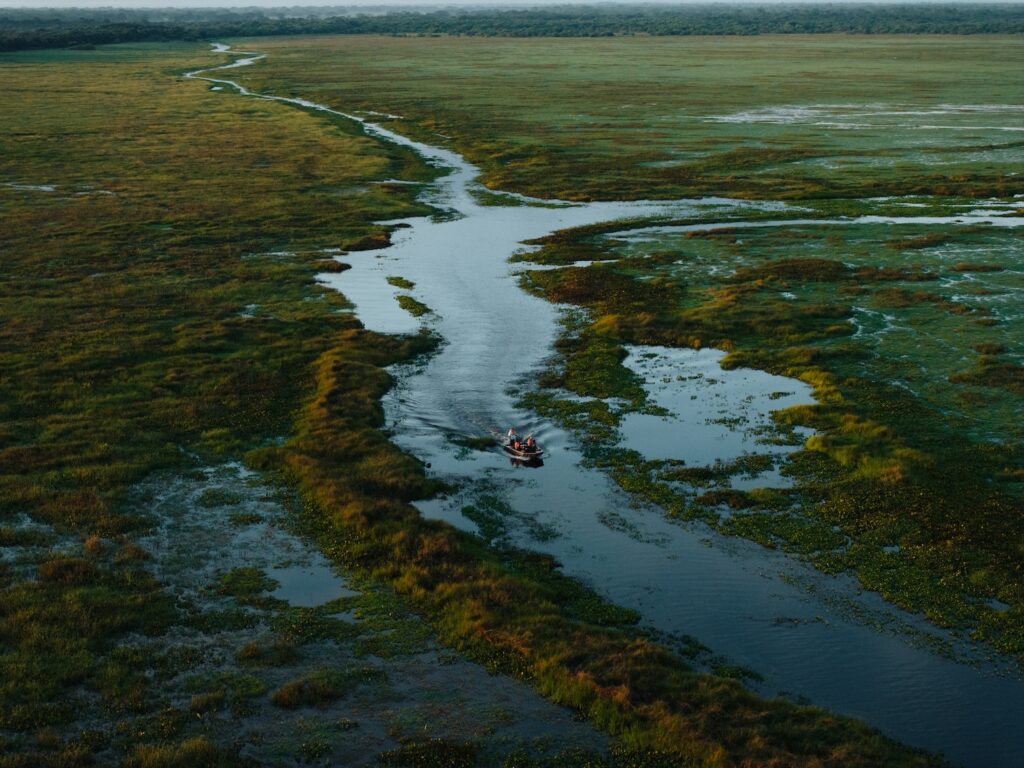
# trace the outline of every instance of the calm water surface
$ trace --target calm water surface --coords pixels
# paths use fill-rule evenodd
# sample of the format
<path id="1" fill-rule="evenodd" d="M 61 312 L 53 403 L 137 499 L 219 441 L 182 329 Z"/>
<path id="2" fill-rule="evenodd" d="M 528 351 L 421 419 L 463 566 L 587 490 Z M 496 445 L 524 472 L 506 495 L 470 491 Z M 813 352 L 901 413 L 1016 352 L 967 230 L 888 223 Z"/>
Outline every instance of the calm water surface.
<path id="1" fill-rule="evenodd" d="M 478 170 L 453 152 L 412 141 L 366 121 L 304 100 L 258 96 L 227 80 L 204 78 L 259 98 L 268 98 L 359 120 L 370 134 L 410 147 L 450 173 L 424 189 L 424 199 L 442 212 L 438 217 L 408 219 L 390 248 L 344 255 L 352 270 L 322 276 L 323 282 L 346 294 L 366 327 L 385 333 L 414 332 L 424 323 L 445 340 L 439 352 L 428 360 L 395 368 L 398 382 L 384 403 L 395 442 L 432 465 L 432 471 L 465 489 L 460 496 L 419 503 L 422 513 L 474 531 L 460 510 L 478 491 L 497 492 L 529 523 L 516 530 L 518 543 L 557 556 L 566 570 L 617 603 L 639 610 L 645 623 L 666 632 L 691 635 L 731 662 L 751 667 L 765 677 L 755 688 L 767 695 L 783 693 L 862 718 L 903 742 L 944 753 L 956 763 L 976 767 L 1022 765 L 1024 756 L 1024 684 L 1009 661 L 980 659 L 978 652 L 862 590 L 848 577 L 827 577 L 785 555 L 742 540 L 722 537 L 702 525 L 669 523 L 658 510 L 633 503 L 601 473 L 583 466 L 573 437 L 517 407 L 512 389 L 525 387 L 552 351 L 561 309 L 519 290 L 517 273 L 527 267 L 508 263 L 524 242 L 564 228 L 642 216 L 703 216 L 709 223 L 687 229 L 744 226 L 714 223 L 716 214 L 741 210 L 784 210 L 784 205 L 716 199 L 533 207 L 528 199 L 509 195 L 509 206 L 480 205 L 474 194 Z M 775 408 L 809 400 L 803 384 L 753 371 L 721 371 L 715 353 L 637 348 L 627 363 L 646 379 L 651 399 L 669 410 L 669 416 L 629 416 L 623 426 L 625 444 L 649 456 L 683 458 L 691 465 L 735 458 L 746 451 L 769 452 L 748 430 Z M 500 452 L 468 452 L 451 444 L 452 434 L 480 436 L 510 426 L 535 433 L 548 452 L 542 469 L 513 467 Z M 980 209 L 958 217 L 880 217 L 804 221 L 839 226 L 886 223 L 1022 225 L 1024 218 Z M 418 320 L 399 309 L 395 296 L 407 292 L 433 310 Z M 739 479 L 737 487 L 780 484 L 779 474 Z M 713 420 L 720 413 L 741 413 L 745 424 L 731 429 Z M 387 276 L 401 276 L 416 283 L 409 292 L 388 285 Z M 557 535 L 536 536 L 537 527 Z M 780 221 L 746 226 L 793 224 Z"/>

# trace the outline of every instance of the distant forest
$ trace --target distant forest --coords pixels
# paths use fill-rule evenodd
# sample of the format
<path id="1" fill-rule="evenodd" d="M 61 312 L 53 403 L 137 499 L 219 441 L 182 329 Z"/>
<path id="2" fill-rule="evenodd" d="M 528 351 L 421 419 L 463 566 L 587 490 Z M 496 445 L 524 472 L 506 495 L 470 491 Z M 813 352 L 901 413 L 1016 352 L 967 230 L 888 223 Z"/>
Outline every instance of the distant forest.
<path id="1" fill-rule="evenodd" d="M 183 9 L 18 9 L 0 10 L 0 51 L 81 46 L 137 41 L 170 41 L 275 35 L 329 34 L 440 35 L 535 37 L 597 37 L 623 35 L 681 36 L 688 35 L 843 34 L 1017 34 L 1024 32 L 1024 5 L 966 5 L 958 4 L 904 5 L 839 4 L 814 6 L 746 6 L 698 5 L 665 7 L 639 5 L 579 6 L 527 9 L 439 9 L 427 10 L 375 8 Z"/>

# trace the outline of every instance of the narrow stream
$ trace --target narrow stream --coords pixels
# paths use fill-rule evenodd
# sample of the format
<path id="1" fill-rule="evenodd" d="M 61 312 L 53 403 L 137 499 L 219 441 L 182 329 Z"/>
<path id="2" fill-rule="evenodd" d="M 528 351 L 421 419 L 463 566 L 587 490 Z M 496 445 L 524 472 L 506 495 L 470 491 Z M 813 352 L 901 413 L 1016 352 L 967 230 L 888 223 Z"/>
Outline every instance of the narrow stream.
<path id="1" fill-rule="evenodd" d="M 1010 661 L 987 661 L 974 649 L 864 591 L 850 577 L 827 577 L 787 556 L 746 541 L 720 536 L 702 525 L 669 523 L 659 510 L 635 505 L 600 472 L 583 467 L 573 437 L 515 406 L 514 388 L 526 385 L 552 350 L 561 309 L 518 289 L 516 272 L 525 267 L 508 263 L 524 241 L 574 226 L 648 216 L 700 216 L 713 222 L 715 214 L 786 209 L 785 204 L 714 199 L 558 205 L 509 194 L 509 206 L 480 204 L 477 169 L 453 152 L 416 142 L 367 121 L 305 100 L 255 94 L 235 82 L 199 75 L 203 70 L 187 74 L 256 98 L 275 100 L 356 120 L 372 135 L 414 149 L 428 162 L 450 171 L 425 189 L 422 197 L 443 215 L 405 220 L 389 248 L 344 255 L 352 269 L 320 278 L 352 301 L 364 326 L 385 333 L 414 332 L 424 323 L 443 338 L 443 348 L 427 361 L 395 367 L 398 383 L 383 403 L 395 443 L 431 464 L 433 472 L 466 490 L 459 496 L 418 504 L 423 514 L 475 531 L 460 509 L 478 493 L 495 493 L 531 522 L 517 532 L 517 543 L 557 556 L 567 573 L 582 579 L 614 602 L 638 610 L 647 624 L 665 632 L 694 636 L 730 663 L 753 668 L 765 679 L 751 686 L 765 695 L 784 694 L 864 719 L 900 741 L 940 752 L 964 766 L 1018 766 L 1024 758 L 1024 683 Z M 763 394 L 781 388 L 797 399 L 808 396 L 800 382 L 758 382 L 759 371 L 720 371 L 713 349 L 690 361 L 665 355 L 650 367 L 659 381 L 649 380 L 652 397 L 673 406 L 669 370 L 682 380 L 710 372 L 743 395 L 742 376 Z M 549 453 L 541 469 L 515 467 L 499 452 L 469 452 L 452 444 L 451 435 L 479 436 L 511 426 L 534 433 Z M 900 223 L 1024 225 L 1024 218 L 976 211 L 962 216 L 812 220 L 816 224 Z M 630 448 L 657 453 L 669 432 L 643 428 L 631 431 Z M 419 320 L 400 309 L 395 297 L 404 291 L 433 311 Z M 792 221 L 704 224 L 693 228 L 788 225 Z M 416 287 L 403 291 L 386 282 L 390 275 L 411 280 Z M 252 64 L 262 56 L 247 54 L 222 69 Z"/>

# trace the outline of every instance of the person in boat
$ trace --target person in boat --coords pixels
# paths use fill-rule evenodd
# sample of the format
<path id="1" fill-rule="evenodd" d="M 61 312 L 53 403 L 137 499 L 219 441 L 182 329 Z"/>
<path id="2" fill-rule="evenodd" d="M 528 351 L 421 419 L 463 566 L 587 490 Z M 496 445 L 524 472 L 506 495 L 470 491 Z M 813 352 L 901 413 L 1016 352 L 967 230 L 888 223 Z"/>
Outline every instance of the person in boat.
<path id="1" fill-rule="evenodd" d="M 508 445 L 513 446 L 518 440 L 514 427 L 510 427 L 506 436 Z"/>
<path id="2" fill-rule="evenodd" d="M 523 451 L 527 453 L 536 453 L 538 449 L 536 442 L 532 435 L 528 435 L 523 448 Z"/>

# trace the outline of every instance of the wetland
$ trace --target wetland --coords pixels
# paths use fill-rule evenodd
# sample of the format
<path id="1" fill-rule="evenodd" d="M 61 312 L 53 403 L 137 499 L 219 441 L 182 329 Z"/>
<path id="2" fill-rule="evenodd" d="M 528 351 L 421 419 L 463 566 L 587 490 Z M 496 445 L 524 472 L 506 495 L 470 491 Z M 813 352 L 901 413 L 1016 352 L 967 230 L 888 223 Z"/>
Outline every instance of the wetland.
<path id="1" fill-rule="evenodd" d="M 1014 726 L 1024 705 L 1022 680 L 1020 350 L 1021 229 L 1018 146 L 998 137 L 1019 127 L 1020 94 L 995 92 L 989 104 L 961 101 L 947 87 L 925 106 L 874 102 L 788 108 L 731 105 L 733 112 L 691 114 L 664 141 L 701 123 L 717 147 L 697 172 L 664 176 L 667 160 L 637 158 L 628 147 L 650 132 L 651 101 L 640 125 L 613 119 L 603 129 L 628 138 L 623 155 L 589 134 L 552 155 L 531 154 L 504 123 L 489 123 L 477 97 L 496 82 L 483 71 L 459 91 L 483 123 L 444 108 L 397 68 L 472 68 L 482 55 L 476 41 L 438 42 L 370 39 L 261 42 L 206 85 L 172 77 L 203 65 L 203 53 L 166 46 L 111 47 L 125 71 L 147 66 L 168 92 L 162 109 L 193 110 L 172 87 L 203 101 L 241 131 L 277 123 L 307 155 L 262 154 L 268 167 L 306 180 L 280 182 L 276 206 L 229 190 L 232 164 L 203 169 L 179 188 L 183 216 L 167 230 L 161 199 L 139 194 L 132 207 L 155 206 L 149 239 L 126 283 L 173 291 L 149 260 L 170 259 L 176 275 L 213 243 L 230 255 L 194 273 L 203 301 L 189 318 L 137 308 L 138 351 L 108 374 L 112 350 L 78 341 L 102 396 L 63 384 L 64 406 L 38 402 L 5 421 L 5 456 L 25 469 L 5 476 L 5 538 L 24 551 L 5 561 L 5 664 L 25 686 L 6 695 L 5 744 L 22 755 L 124 754 L 142 764 L 246 742 L 241 759 L 420 763 L 433 753 L 460 764 L 531 760 L 592 764 L 930 764 L 940 752 L 957 765 L 1009 762 L 1023 750 Z M 28 132 L 4 208 L 22 218 L 20 241 L 38 297 L 82 280 L 72 261 L 40 260 L 31 217 L 128 194 L 113 177 L 95 196 L 93 182 L 58 178 Z M 114 627 L 101 627 L 49 693 L 35 692 L 34 643 L 31 593 L 106 599 L 109 589 L 152 596 Z M 877 133 L 898 134 L 898 112 L 924 113 L 950 165 L 922 182 L 911 147 L 892 142 L 896 160 L 838 173 L 825 196 L 818 157 L 876 157 Z M 116 680 L 112 701 L 134 686 L 138 718 L 199 710 L 201 725 L 165 724 L 135 740 L 111 721 L 83 723 L 42 702 L 90 695 Z M 139 660 L 137 631 L 161 645 L 198 626 L 215 659 L 267 660 L 268 675 L 191 662 L 192 677 Z M 539 471 L 513 466 L 485 441 L 511 424 L 536 434 L 548 453 Z M 221 231 L 193 201 L 215 175 L 240 228 Z M 75 329 L 51 328 L 36 297 L 17 325 L 64 348 Z M 63 56 L 9 55 L 29 84 L 44 70 L 61 85 Z M 551 125 L 563 83 L 556 76 L 519 117 Z M 274 743 L 267 723 L 297 709 L 306 743 Z M 550 57 L 617 55 L 633 43 L 572 43 Z M 72 369 L 64 352 L 54 367 L 13 356 L 23 374 L 61 379 Z M 482 724 L 473 696 L 500 682 L 502 713 Z M 156 390 L 165 402 L 161 416 L 111 406 Z M 110 442 L 67 437 L 107 413 Z M 447 684 L 482 674 L 456 705 L 438 696 Z M 416 729 L 433 708 L 455 717 L 451 730 Z M 343 79 L 364 44 L 389 52 Z M 735 126 L 774 133 L 730 150 Z M 309 231 L 303 203 L 322 197 L 324 217 Z M 820 54 L 820 41 L 804 39 L 785 64 Z M 927 41 L 887 40 L 933 63 Z M 103 234 L 139 241 L 137 217 Z M 113 281 L 110 314 L 122 318 L 124 281 Z M 657 69 L 671 53 L 653 40 L 643 51 Z M 152 438 L 148 453 L 120 437 L 141 430 Z M 165 711 L 147 699 L 143 678 L 157 681 Z M 536 694 L 590 717 L 585 727 Z M 786 158 L 766 146 L 810 143 Z M 258 213 L 257 242 L 237 245 Z M 624 110 L 612 90 L 587 96 Z M 626 182 L 605 155 L 634 170 Z M 479 170 L 458 153 L 490 157 Z M 173 342 L 143 354 L 162 332 Z M 966 42 L 950 58 L 978 56 Z M 1012 39 L 995 58 L 1020 54 Z"/>

